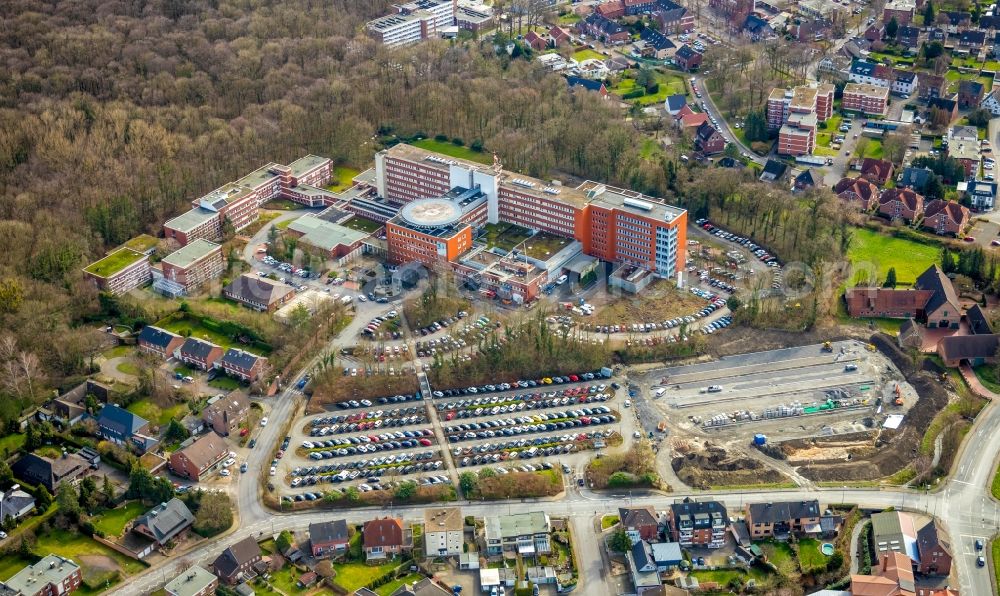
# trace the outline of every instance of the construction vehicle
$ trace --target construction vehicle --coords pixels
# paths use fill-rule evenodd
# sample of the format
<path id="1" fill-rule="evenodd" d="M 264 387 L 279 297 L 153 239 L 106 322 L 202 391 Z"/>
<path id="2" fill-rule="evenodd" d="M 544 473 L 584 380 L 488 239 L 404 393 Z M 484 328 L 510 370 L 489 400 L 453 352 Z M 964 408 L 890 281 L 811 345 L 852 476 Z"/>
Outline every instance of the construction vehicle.
<path id="1" fill-rule="evenodd" d="M 902 394 L 901 389 L 898 383 L 895 383 L 894 391 L 895 395 L 894 402 L 893 400 L 894 405 L 898 406 L 902 406 L 904 404 L 904 400 Z"/>
<path id="2" fill-rule="evenodd" d="M 875 352 L 877 349 L 875 345 L 871 343 L 867 343 L 869 344 L 866 344 L 866 349 L 870 352 Z"/>
<path id="3" fill-rule="evenodd" d="M 826 352 L 833 352 L 832 342 L 828 341 L 824 341 L 822 345 L 821 351 Z"/>

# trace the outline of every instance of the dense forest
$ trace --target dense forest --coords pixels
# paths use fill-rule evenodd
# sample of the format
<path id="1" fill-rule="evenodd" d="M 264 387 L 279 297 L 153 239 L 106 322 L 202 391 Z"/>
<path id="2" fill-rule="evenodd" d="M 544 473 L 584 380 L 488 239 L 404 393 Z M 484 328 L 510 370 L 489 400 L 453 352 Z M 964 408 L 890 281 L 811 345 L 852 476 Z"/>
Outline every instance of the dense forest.
<path id="1" fill-rule="evenodd" d="M 102 318 L 101 300 L 82 279 L 80 267 L 136 233 L 153 232 L 194 198 L 269 161 L 287 162 L 307 152 L 330 156 L 335 162 L 364 168 L 372 161 L 372 138 L 442 134 L 480 143 L 501 155 L 506 166 L 536 175 L 559 174 L 601 178 L 652 192 L 665 191 L 663 164 L 638 159 L 639 133 L 594 94 L 569 93 L 563 80 L 526 60 L 512 60 L 490 40 L 455 44 L 439 41 L 401 50 L 387 50 L 360 34 L 364 22 L 389 10 L 389 0 L 147 0 L 13 0 L 0 4 L 0 255 L 0 387 L 3 419 L 87 370 L 89 358 L 102 340 L 91 321 Z"/>

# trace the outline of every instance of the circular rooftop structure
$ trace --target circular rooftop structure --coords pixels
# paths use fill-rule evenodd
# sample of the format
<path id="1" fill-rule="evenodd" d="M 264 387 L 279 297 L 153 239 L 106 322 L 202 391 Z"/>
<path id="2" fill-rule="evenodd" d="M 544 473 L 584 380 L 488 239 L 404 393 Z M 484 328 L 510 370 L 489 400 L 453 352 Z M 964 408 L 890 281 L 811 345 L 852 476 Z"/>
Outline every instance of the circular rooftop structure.
<path id="1" fill-rule="evenodd" d="M 445 198 L 427 198 L 412 201 L 403 206 L 401 213 L 402 218 L 408 223 L 413 226 L 430 228 L 447 226 L 457 223 L 462 215 L 462 209 L 454 202 Z"/>

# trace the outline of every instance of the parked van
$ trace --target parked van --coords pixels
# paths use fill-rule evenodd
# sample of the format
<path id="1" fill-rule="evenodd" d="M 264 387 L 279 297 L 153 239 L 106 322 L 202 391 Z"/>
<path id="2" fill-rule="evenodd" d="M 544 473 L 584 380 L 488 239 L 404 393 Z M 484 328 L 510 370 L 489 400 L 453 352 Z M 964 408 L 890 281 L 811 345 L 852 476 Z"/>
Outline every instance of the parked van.
<path id="1" fill-rule="evenodd" d="M 665 394 L 666 390 L 665 388 L 660 388 L 656 390 L 655 395 L 657 398 L 661 397 Z"/>
<path id="2" fill-rule="evenodd" d="M 721 392 L 724 388 L 720 385 L 710 385 L 706 390 L 710 393 Z"/>
<path id="3" fill-rule="evenodd" d="M 194 380 L 193 377 L 189 376 L 184 376 L 182 380 L 186 383 L 193 383 Z"/>

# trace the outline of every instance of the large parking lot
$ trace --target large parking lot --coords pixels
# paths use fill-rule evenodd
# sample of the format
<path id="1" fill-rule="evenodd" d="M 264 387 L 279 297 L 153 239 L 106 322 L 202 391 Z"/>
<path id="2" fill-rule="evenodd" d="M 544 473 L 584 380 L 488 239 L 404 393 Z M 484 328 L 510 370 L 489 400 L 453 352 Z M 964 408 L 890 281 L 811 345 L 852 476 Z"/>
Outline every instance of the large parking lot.
<path id="1" fill-rule="evenodd" d="M 863 430 L 873 424 L 876 416 L 905 413 L 915 400 L 916 394 L 889 361 L 859 341 L 834 342 L 827 351 L 822 344 L 727 357 L 712 362 L 657 370 L 650 373 L 640 382 L 636 397 L 677 431 L 725 438 L 748 437 L 758 433 L 778 436 L 783 439 Z M 897 385 L 902 399 L 902 405 L 895 405 Z"/>
<path id="2" fill-rule="evenodd" d="M 612 406 L 621 385 L 594 372 L 445 391 L 435 391 L 428 401 L 413 395 L 386 396 L 377 399 L 346 402 L 327 412 L 302 419 L 293 426 L 288 443 L 275 465 L 274 476 L 284 498 L 308 501 L 353 485 L 362 491 L 386 489 L 405 479 L 429 484 L 452 483 L 458 471 L 488 466 L 503 474 L 513 470 L 530 471 L 560 467 L 566 474 L 585 462 L 588 450 L 601 447 L 631 431 L 631 417 L 625 420 L 630 428 L 624 430 L 622 415 Z M 458 469 L 449 469 L 449 458 Z"/>

